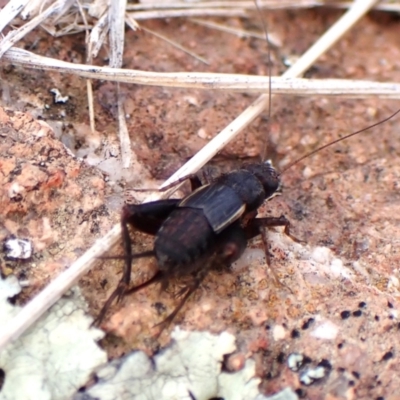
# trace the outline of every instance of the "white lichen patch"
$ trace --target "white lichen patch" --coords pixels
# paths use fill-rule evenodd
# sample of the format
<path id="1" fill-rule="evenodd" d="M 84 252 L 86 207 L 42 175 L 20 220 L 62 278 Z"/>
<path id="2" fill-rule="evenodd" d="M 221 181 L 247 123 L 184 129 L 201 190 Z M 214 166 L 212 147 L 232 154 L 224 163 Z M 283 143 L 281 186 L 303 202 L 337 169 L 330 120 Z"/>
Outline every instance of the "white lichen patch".
<path id="1" fill-rule="evenodd" d="M 311 336 L 316 337 L 314 338 L 329 340 L 333 340 L 336 338 L 339 331 L 339 327 L 337 325 L 330 321 L 324 321 L 323 323 L 318 326 L 311 332 Z"/>
<path id="2" fill-rule="evenodd" d="M 233 263 L 231 267 L 232 271 L 238 272 L 252 264 L 257 262 L 261 263 L 265 263 L 265 254 L 263 250 L 258 248 L 256 249 L 250 248 L 246 248 L 246 249 L 240 258 L 234 263 Z"/>
<path id="3" fill-rule="evenodd" d="M 326 375 L 326 371 L 324 367 L 320 366 L 318 366 L 314 368 L 311 368 L 302 373 L 300 377 L 300 381 L 303 385 L 308 386 L 315 382 L 316 381 L 321 379 Z"/>
<path id="4" fill-rule="evenodd" d="M 17 259 L 29 259 L 32 254 L 32 243 L 27 239 L 11 238 L 4 241 L 4 246 L 7 257 Z"/>
<path id="5" fill-rule="evenodd" d="M 0 321 L 5 321 L 3 315 L 10 315 L 10 319 L 12 317 L 13 309 L 17 309 L 7 302 L 7 299 L 14 296 L 19 293 L 21 289 L 18 281 L 14 275 L 10 275 L 7 279 L 3 280 L 0 274 Z"/>
<path id="6" fill-rule="evenodd" d="M 69 100 L 69 96 L 62 96 L 60 91 L 56 88 L 54 88 L 49 91 L 54 95 L 54 102 L 57 103 L 65 103 Z"/>
<path id="7" fill-rule="evenodd" d="M 151 359 L 141 351 L 134 352 L 120 359 L 114 360 L 107 366 L 103 368 L 97 373 L 98 383 L 75 399 L 87 399 L 112 400 L 125 399 L 148 400 L 156 399 L 171 400 L 207 400 L 211 398 L 223 398 L 232 400 L 253 399 L 268 399 L 259 393 L 258 387 L 260 380 L 255 377 L 255 363 L 249 359 L 242 370 L 235 373 L 220 372 L 224 355 L 231 353 L 235 350 L 235 340 L 234 336 L 226 332 L 216 335 L 205 332 L 189 332 L 175 328 L 172 334 L 173 341 L 171 345 Z M 292 399 L 293 392 L 289 391 L 284 399 Z"/>
<path id="8" fill-rule="evenodd" d="M 293 371 L 297 371 L 303 366 L 304 360 L 304 356 L 301 354 L 297 353 L 294 353 L 290 354 L 287 360 L 287 364 L 289 369 Z"/>
<path id="9" fill-rule="evenodd" d="M 275 325 L 273 329 L 273 337 L 275 341 L 284 340 L 287 334 L 287 333 L 285 329 L 282 325 Z"/>
<path id="10" fill-rule="evenodd" d="M 86 304 L 80 295 L 79 289 L 75 288 L 69 292 L 68 297 L 63 298 L 30 329 L 19 339 L 0 352 L 0 368 L 5 374 L 3 385 L 0 392 L 0 400 L 45 400 L 70 399 L 79 388 L 87 383 L 93 370 L 107 361 L 106 353 L 97 346 L 96 341 L 103 337 L 103 332 L 97 329 L 90 328 L 91 318 L 85 315 Z M 11 276 L 4 280 L 0 280 L 0 326 L 5 326 L 10 319 L 19 312 L 19 308 L 10 304 L 7 299 L 21 291 L 15 276 Z"/>
<path id="11" fill-rule="evenodd" d="M 7 192 L 10 199 L 15 199 L 21 196 L 25 192 L 25 188 L 17 182 L 13 182 L 9 187 Z"/>
<path id="12" fill-rule="evenodd" d="M 310 274 L 318 276 L 321 279 L 329 278 L 338 279 L 345 279 L 352 280 L 354 277 L 354 273 L 349 268 L 345 267 L 342 260 L 334 256 L 334 253 L 327 247 L 318 246 L 314 248 L 291 241 L 284 235 L 275 236 L 277 235 L 269 234 L 273 239 L 278 238 L 279 242 L 278 243 L 281 248 L 285 248 L 288 257 L 293 260 L 302 260 L 301 267 L 302 271 L 305 276 L 309 276 Z M 319 278 L 313 278 L 316 280 Z"/>

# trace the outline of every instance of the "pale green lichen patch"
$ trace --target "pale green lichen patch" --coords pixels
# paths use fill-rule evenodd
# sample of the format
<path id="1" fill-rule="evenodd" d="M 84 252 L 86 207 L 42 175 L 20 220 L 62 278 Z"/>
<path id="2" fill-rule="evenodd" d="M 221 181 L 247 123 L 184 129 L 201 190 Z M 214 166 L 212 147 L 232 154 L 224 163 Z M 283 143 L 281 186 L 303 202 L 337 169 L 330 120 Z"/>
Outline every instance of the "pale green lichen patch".
<path id="1" fill-rule="evenodd" d="M 0 391 L 0 400 L 45 400 L 70 399 L 80 387 L 86 384 L 93 370 L 107 361 L 106 353 L 97 346 L 96 342 L 104 336 L 102 331 L 90 327 L 92 320 L 85 313 L 86 305 L 77 288 L 74 288 L 54 306 L 30 329 L 19 339 L 10 345 L 0 353 L 0 368 L 4 373 L 4 381 Z M 4 280 L 0 279 L 0 326 L 4 326 L 20 309 L 10 304 L 7 299 L 17 294 L 20 290 L 17 280 L 13 275 Z"/>

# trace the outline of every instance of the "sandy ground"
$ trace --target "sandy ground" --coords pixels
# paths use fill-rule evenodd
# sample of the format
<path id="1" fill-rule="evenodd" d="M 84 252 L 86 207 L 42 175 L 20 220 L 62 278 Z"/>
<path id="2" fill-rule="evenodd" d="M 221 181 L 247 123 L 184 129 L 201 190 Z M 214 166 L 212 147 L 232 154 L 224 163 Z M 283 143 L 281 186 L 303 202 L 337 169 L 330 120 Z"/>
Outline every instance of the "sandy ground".
<path id="1" fill-rule="evenodd" d="M 282 175 L 283 193 L 261 209 L 260 214 L 277 216 L 284 214 L 292 223 L 293 234 L 309 245 L 300 248 L 278 232 L 271 235 L 272 266 L 283 283 L 284 288 L 273 286 L 263 259 L 230 272 L 212 272 L 175 322 L 188 329 L 205 329 L 217 332 L 227 329 L 236 335 L 239 350 L 227 363 L 227 369 L 240 368 L 241 359 L 252 356 L 257 360 L 258 372 L 263 379 L 261 390 L 269 394 L 289 386 L 310 398 L 378 398 L 399 393 L 397 340 L 398 332 L 398 241 L 400 236 L 398 183 L 399 125 L 398 118 L 307 159 Z M 116 222 L 128 189 L 142 184 L 144 176 L 147 185 L 167 178 L 255 99 L 253 95 L 122 85 L 132 147 L 143 175 L 124 170 L 124 180 L 111 177 L 75 158 L 60 144 L 60 140 L 78 156 L 93 155 L 113 160 L 119 154 L 114 84 L 94 81 L 95 95 L 96 133 L 89 132 L 85 81 L 79 78 L 3 65 L 2 106 L 10 111 L 2 111 L 1 156 L 2 203 L 0 240 L 4 240 L 12 234 L 31 238 L 35 250 L 32 263 L 1 259 L 3 273 L 13 272 L 31 284 L 18 299 L 23 303 L 84 251 Z M 385 118 L 400 105 L 395 101 L 319 98 L 274 97 L 270 121 L 267 114 L 257 120 L 221 153 L 214 164 L 236 169 L 243 161 L 258 160 L 262 144 L 267 142 L 269 155 L 278 169 L 324 143 Z M 147 33 L 129 31 L 126 36 L 124 67 L 153 71 L 198 71 L 268 75 L 266 43 L 256 39 L 240 39 L 228 34 L 216 32 L 183 20 L 145 21 L 144 26 L 174 38 L 209 61 L 205 65 Z M 307 73 L 308 77 L 398 81 L 400 77 L 399 23 L 397 16 L 375 12 L 365 18 Z M 168 342 L 168 330 L 157 340 L 152 337 L 152 329 L 176 303 L 170 293 L 159 293 L 156 287 L 151 287 L 113 307 L 103 327 L 111 333 L 103 342 L 112 357 L 120 355 L 135 347 L 151 353 Z M 339 11 L 318 9 L 306 11 L 281 11 L 267 14 L 269 30 L 281 38 L 282 46 L 272 51 L 273 75 L 285 71 L 284 62 L 302 54 L 340 15 Z M 38 54 L 74 62 L 84 62 L 85 50 L 83 34 L 55 39 L 37 30 L 23 42 L 23 47 Z M 122 268 L 121 261 L 103 261 L 80 282 L 95 315 L 116 284 Z M 288 357 L 294 352 L 306 355 L 311 366 L 323 365 L 325 376 L 312 386 L 301 385 L 298 374 L 287 368 Z M 133 281 L 140 281 L 153 271 L 154 263 L 144 260 L 135 264 Z M 135 252 L 151 247 L 153 239 L 134 233 Z M 229 24 L 247 29 L 255 28 L 259 21 L 230 19 Z M 52 87 L 71 98 L 64 104 L 53 104 Z M 23 188 L 21 195 L 10 196 L 10 187 L 16 183 Z M 106 63 L 108 53 L 104 50 L 97 63 Z M 249 246 L 260 250 L 261 242 L 255 239 Z M 55 137 L 41 119 L 55 128 Z M 329 334 L 321 336 L 317 328 L 322 326 Z M 333 251 L 316 250 L 316 246 L 326 246 Z"/>

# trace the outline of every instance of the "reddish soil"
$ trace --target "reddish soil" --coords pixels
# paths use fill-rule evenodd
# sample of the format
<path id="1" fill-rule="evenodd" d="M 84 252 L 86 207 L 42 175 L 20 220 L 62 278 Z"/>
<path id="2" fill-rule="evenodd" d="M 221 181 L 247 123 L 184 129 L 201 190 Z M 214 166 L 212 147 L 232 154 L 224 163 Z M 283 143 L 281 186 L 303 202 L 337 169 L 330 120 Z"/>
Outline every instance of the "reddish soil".
<path id="1" fill-rule="evenodd" d="M 264 265 L 231 273 L 212 273 L 175 321 L 187 329 L 230 330 L 237 336 L 239 351 L 256 357 L 264 393 L 273 393 L 287 385 L 305 392 L 308 398 L 321 398 L 329 393 L 330 398 L 374 398 L 396 393 L 398 376 L 397 321 L 387 309 L 388 300 L 396 312 L 400 309 L 398 301 L 398 240 L 400 233 L 398 180 L 400 176 L 398 161 L 400 146 L 397 117 L 373 130 L 341 143 L 298 164 L 283 175 L 283 195 L 274 199 L 260 211 L 266 215 L 284 215 L 292 222 L 293 234 L 311 246 L 328 246 L 355 273 L 356 280 L 331 282 L 327 279 L 324 285 L 297 288 L 299 260 L 289 260 L 286 252 L 271 244 L 272 263 L 287 286 L 294 288 L 295 296 L 272 288 L 264 299 L 260 294 L 270 284 Z M 140 177 L 127 174 L 129 182 L 121 180 L 102 187 L 97 180 L 108 180 L 97 171 L 91 176 L 82 164 L 65 152 L 61 156 L 77 170 L 77 176 L 63 175 L 59 186 L 52 172 L 39 183 L 39 192 L 25 198 L 23 207 L 17 211 L 7 196 L 2 197 L 1 239 L 29 225 L 31 200 L 42 195 L 55 204 L 40 208 L 35 220 L 47 218 L 58 234 L 34 254 L 35 269 L 22 262 L 2 261 L 2 268 L 36 284 L 22 296 L 27 299 L 75 257 L 80 255 L 118 219 L 125 188 L 140 184 Z M 252 95 L 129 85 L 122 85 L 132 149 L 140 163 L 154 180 L 166 179 L 250 104 L 256 97 Z M 265 113 L 221 153 L 218 160 L 235 168 L 243 161 L 258 160 L 261 145 L 267 140 L 269 155 L 279 169 L 321 144 L 385 118 L 400 105 L 397 101 L 284 96 L 274 98 L 271 119 Z M 97 154 L 118 152 L 115 85 L 107 82 L 94 82 L 96 133 L 90 133 L 88 117 L 85 80 L 76 77 L 3 65 L 2 106 L 15 111 L 30 112 L 35 118 L 45 120 L 58 129 L 58 137 L 80 155 L 90 143 L 98 143 Z M 242 39 L 202 27 L 185 20 L 172 19 L 168 21 L 145 21 L 143 25 L 177 41 L 208 60 L 207 66 L 145 32 L 127 32 L 123 67 L 151 71 L 200 71 L 268 75 L 266 43 L 256 39 Z M 367 16 L 308 72 L 307 77 L 400 81 L 399 24 L 395 15 L 375 12 Z M 174 304 L 173 296 L 151 287 L 113 307 L 105 327 L 115 332 L 103 342 L 113 357 L 135 347 L 150 352 L 169 341 L 167 331 L 158 342 L 150 338 L 151 329 Z M 267 17 L 269 29 L 281 39 L 283 46 L 272 51 L 273 74 L 281 74 L 286 68 L 282 61 L 302 54 L 342 13 L 330 9 L 270 12 Z M 53 39 L 42 31 L 36 31 L 23 41 L 23 47 L 37 54 L 83 64 L 85 57 L 84 34 Z M 106 261 L 82 279 L 81 286 L 95 315 L 118 281 L 122 263 Z M 333 368 L 330 377 L 311 387 L 301 387 L 296 377 L 279 361 L 294 351 L 305 351 L 316 363 L 327 358 Z M 306 320 L 316 315 L 335 320 L 341 329 L 341 336 L 331 341 L 309 343 L 305 332 L 300 340 L 288 334 L 283 340 L 275 341 L 269 328 L 278 323 L 288 332 L 299 331 Z M 100 204 L 87 204 L 86 218 L 72 218 L 70 213 L 79 212 L 80 196 L 71 197 L 65 179 L 72 179 L 80 194 L 94 186 L 100 195 Z M 363 313 L 364 323 L 342 323 L 341 310 L 355 309 L 363 300 L 371 307 Z M 133 280 L 138 281 L 151 271 L 149 260 L 136 263 Z M 252 30 L 259 24 L 257 20 L 230 19 L 222 22 Z M 34 165 L 36 156 L 13 148 L 13 155 L 25 165 Z M 364 355 L 351 364 L 347 353 L 339 343 L 348 343 Z M 49 90 L 55 87 L 71 99 L 65 104 L 54 104 Z M 135 238 L 135 252 L 152 246 L 151 239 L 138 234 Z M 5 184 L 10 183 L 14 175 L 3 166 L 10 162 L 8 152 L 1 169 Z M 50 196 L 46 184 L 50 176 L 58 195 Z M 32 228 L 28 233 L 34 242 L 44 233 Z M 390 350 L 395 356 L 383 363 L 381 355 Z M 97 62 L 106 64 L 107 54 L 104 49 Z M 16 142 L 24 143 L 30 135 L 28 131 Z M 260 249 L 260 240 L 250 245 Z M 59 211 L 67 203 L 69 212 Z"/>

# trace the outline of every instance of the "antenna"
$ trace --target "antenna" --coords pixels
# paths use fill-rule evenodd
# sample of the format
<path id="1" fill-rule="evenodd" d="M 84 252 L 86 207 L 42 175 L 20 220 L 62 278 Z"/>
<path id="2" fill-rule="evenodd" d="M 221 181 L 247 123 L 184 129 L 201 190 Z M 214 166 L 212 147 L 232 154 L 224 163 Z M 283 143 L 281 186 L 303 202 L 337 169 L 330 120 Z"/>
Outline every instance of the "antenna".
<path id="1" fill-rule="evenodd" d="M 283 169 L 283 171 L 279 174 L 282 175 L 287 171 L 302 161 L 323 150 L 327 148 L 351 137 L 364 132 L 368 131 L 373 128 L 388 121 L 393 118 L 400 113 L 400 108 L 397 111 L 382 120 L 364 128 L 354 132 L 346 135 L 331 142 L 321 146 L 305 155 L 295 160 Z M 267 43 L 268 66 L 269 82 L 269 90 L 268 95 L 269 99 L 268 112 L 268 122 L 271 118 L 272 102 L 272 79 L 271 46 L 269 40 L 267 22 L 265 18 L 263 18 L 263 12 L 258 2 L 258 0 L 254 0 L 255 5 L 260 17 L 262 25 L 265 35 Z M 260 154 L 261 162 L 264 162 L 266 158 L 267 148 L 267 140 L 265 140 L 262 147 Z"/>
<path id="2" fill-rule="evenodd" d="M 400 108 L 397 111 L 382 120 L 364 128 L 354 132 L 346 135 L 331 142 L 321 146 L 305 155 L 292 162 L 285 168 L 283 170 L 280 174 L 281 176 L 295 165 L 317 153 L 331 146 L 349 138 L 358 134 L 369 130 L 375 127 L 388 121 L 393 118 L 400 113 Z"/>
<path id="3" fill-rule="evenodd" d="M 267 45 L 268 67 L 269 82 L 268 87 L 268 95 L 269 99 L 268 103 L 268 124 L 271 118 L 272 102 L 272 73 L 271 52 L 271 48 L 268 35 L 267 22 L 265 18 L 263 18 L 263 13 L 261 8 L 258 3 L 258 0 L 254 0 L 256 8 L 260 16 L 261 21 L 263 29 L 265 34 Z M 267 141 L 265 138 L 260 154 L 261 162 L 264 162 L 266 158 L 267 146 Z"/>

